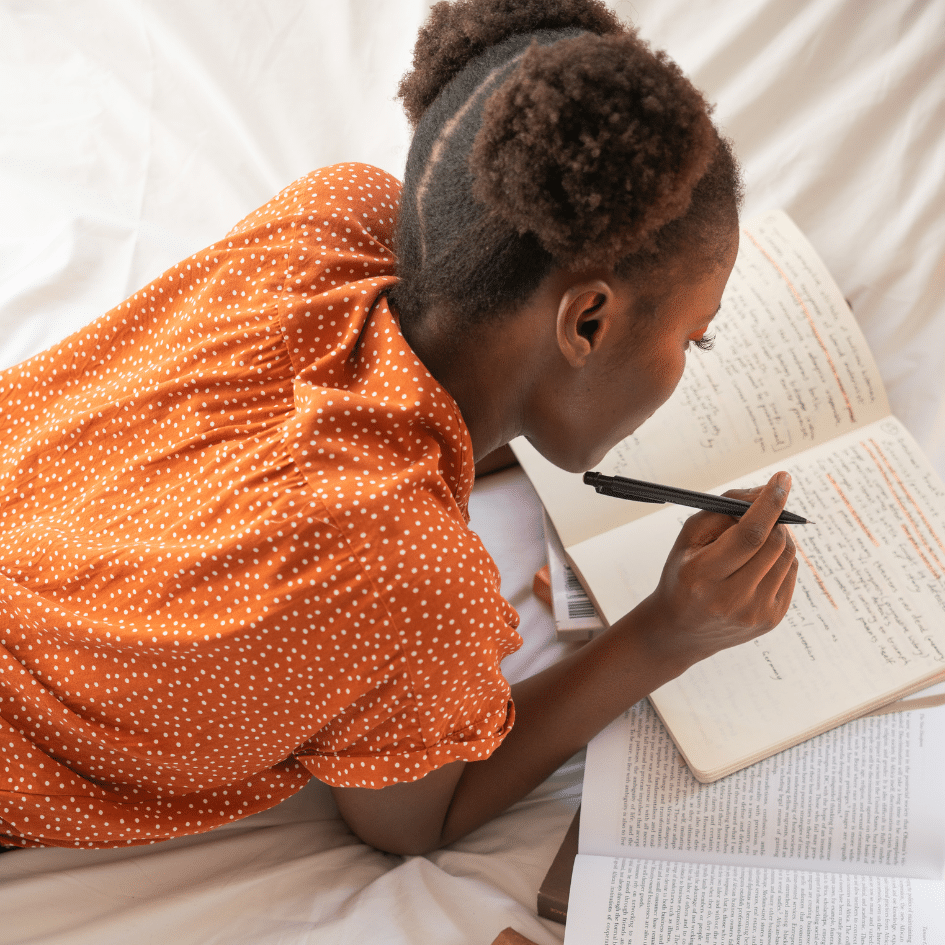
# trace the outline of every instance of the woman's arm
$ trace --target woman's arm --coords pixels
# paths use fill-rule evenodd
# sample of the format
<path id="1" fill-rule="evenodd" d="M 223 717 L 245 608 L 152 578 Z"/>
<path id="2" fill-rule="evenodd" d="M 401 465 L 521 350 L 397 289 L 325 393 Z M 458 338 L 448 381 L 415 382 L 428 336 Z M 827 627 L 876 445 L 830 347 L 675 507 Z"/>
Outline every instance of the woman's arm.
<path id="1" fill-rule="evenodd" d="M 774 523 L 785 505 L 791 480 L 780 472 L 761 490 L 736 494 L 755 499 L 751 509 L 739 520 L 703 512 L 690 517 L 682 529 L 654 593 L 604 633 L 544 671 L 513 686 L 517 722 L 498 749 L 486 761 L 451 763 L 418 781 L 377 789 L 332 789 L 342 817 L 361 839 L 385 851 L 407 854 L 422 854 L 455 840 L 488 821 L 536 787 L 628 707 L 714 652 L 752 639 L 779 624 L 789 605 L 798 573 L 794 543 L 787 529 Z"/>

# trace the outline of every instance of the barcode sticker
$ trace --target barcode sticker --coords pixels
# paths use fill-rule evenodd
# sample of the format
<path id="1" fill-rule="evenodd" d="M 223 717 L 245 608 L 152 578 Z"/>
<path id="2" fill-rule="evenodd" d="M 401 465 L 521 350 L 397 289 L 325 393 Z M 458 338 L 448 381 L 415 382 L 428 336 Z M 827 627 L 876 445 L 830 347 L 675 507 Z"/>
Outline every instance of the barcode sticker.
<path id="1" fill-rule="evenodd" d="M 545 515 L 545 531 L 552 596 L 552 607 L 559 639 L 589 639 L 595 632 L 605 628 L 594 606 L 577 577 L 567 562 L 563 547 L 550 521 Z"/>
<path id="2" fill-rule="evenodd" d="M 571 568 L 565 563 L 565 584 L 567 611 L 568 617 L 574 619 L 592 617 L 596 619 L 596 612 L 592 603 Z"/>

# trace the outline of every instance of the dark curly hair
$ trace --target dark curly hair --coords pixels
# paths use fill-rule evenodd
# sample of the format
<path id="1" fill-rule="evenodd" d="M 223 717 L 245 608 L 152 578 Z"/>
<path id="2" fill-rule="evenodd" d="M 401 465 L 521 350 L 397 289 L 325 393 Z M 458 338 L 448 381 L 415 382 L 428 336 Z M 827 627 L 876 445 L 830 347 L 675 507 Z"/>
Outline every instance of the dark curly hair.
<path id="1" fill-rule="evenodd" d="M 458 329 L 481 323 L 525 301 L 555 266 L 603 265 L 646 281 L 651 295 L 661 292 L 660 277 L 681 261 L 708 270 L 729 250 L 741 196 L 740 174 L 730 147 L 713 126 L 707 102 L 663 52 L 654 52 L 598 0 L 460 0 L 435 4 L 416 44 L 413 68 L 400 83 L 400 95 L 415 131 L 407 162 L 396 234 L 399 282 L 389 293 L 406 331 L 431 309 L 447 313 Z"/>

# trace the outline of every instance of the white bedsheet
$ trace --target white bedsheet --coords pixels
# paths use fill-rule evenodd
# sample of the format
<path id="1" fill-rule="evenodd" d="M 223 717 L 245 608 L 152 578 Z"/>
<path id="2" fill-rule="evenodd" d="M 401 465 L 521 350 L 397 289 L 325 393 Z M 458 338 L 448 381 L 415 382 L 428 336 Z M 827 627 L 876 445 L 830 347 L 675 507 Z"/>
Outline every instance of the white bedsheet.
<path id="1" fill-rule="evenodd" d="M 371 162 L 399 175 L 409 135 L 394 94 L 429 3 L 413 0 L 0 0 L 0 366 L 34 353 L 114 305 L 173 262 L 210 242 L 288 182 L 315 167 L 346 159 Z M 945 0 L 624 0 L 613 7 L 656 45 L 667 49 L 706 92 L 741 156 L 748 185 L 746 214 L 782 205 L 808 234 L 840 282 L 876 353 L 894 409 L 945 474 Z M 579 801 L 580 756 L 506 815 L 450 848 L 423 859 L 386 856 L 357 843 L 338 820 L 326 789 L 318 783 L 271 811 L 208 835 L 125 851 L 31 850 L 0 856 L 0 943 L 128 943 L 419 943 L 487 945 L 508 924 L 542 945 L 561 941 L 564 928 L 535 917 L 536 889 Z M 559 653 L 548 616 L 530 593 L 532 574 L 543 562 L 539 508 L 520 472 L 492 476 L 476 487 L 472 521 L 500 563 L 506 593 L 521 612 L 525 648 L 505 665 L 514 680 Z"/>

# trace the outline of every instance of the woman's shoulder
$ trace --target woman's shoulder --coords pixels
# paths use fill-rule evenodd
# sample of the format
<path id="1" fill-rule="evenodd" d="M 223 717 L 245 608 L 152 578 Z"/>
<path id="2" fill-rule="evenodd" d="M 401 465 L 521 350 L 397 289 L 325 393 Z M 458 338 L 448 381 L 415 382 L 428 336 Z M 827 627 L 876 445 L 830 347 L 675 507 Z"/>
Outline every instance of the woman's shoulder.
<path id="1" fill-rule="evenodd" d="M 244 236 L 261 229 L 270 231 L 275 227 L 279 233 L 292 229 L 305 238 L 315 230 L 323 231 L 326 225 L 333 236 L 344 241 L 365 237 L 372 238 L 387 247 L 391 246 L 396 213 L 402 185 L 394 176 L 379 168 L 366 164 L 350 162 L 337 164 L 312 171 L 289 184 L 270 200 L 240 221 L 227 236 Z"/>

